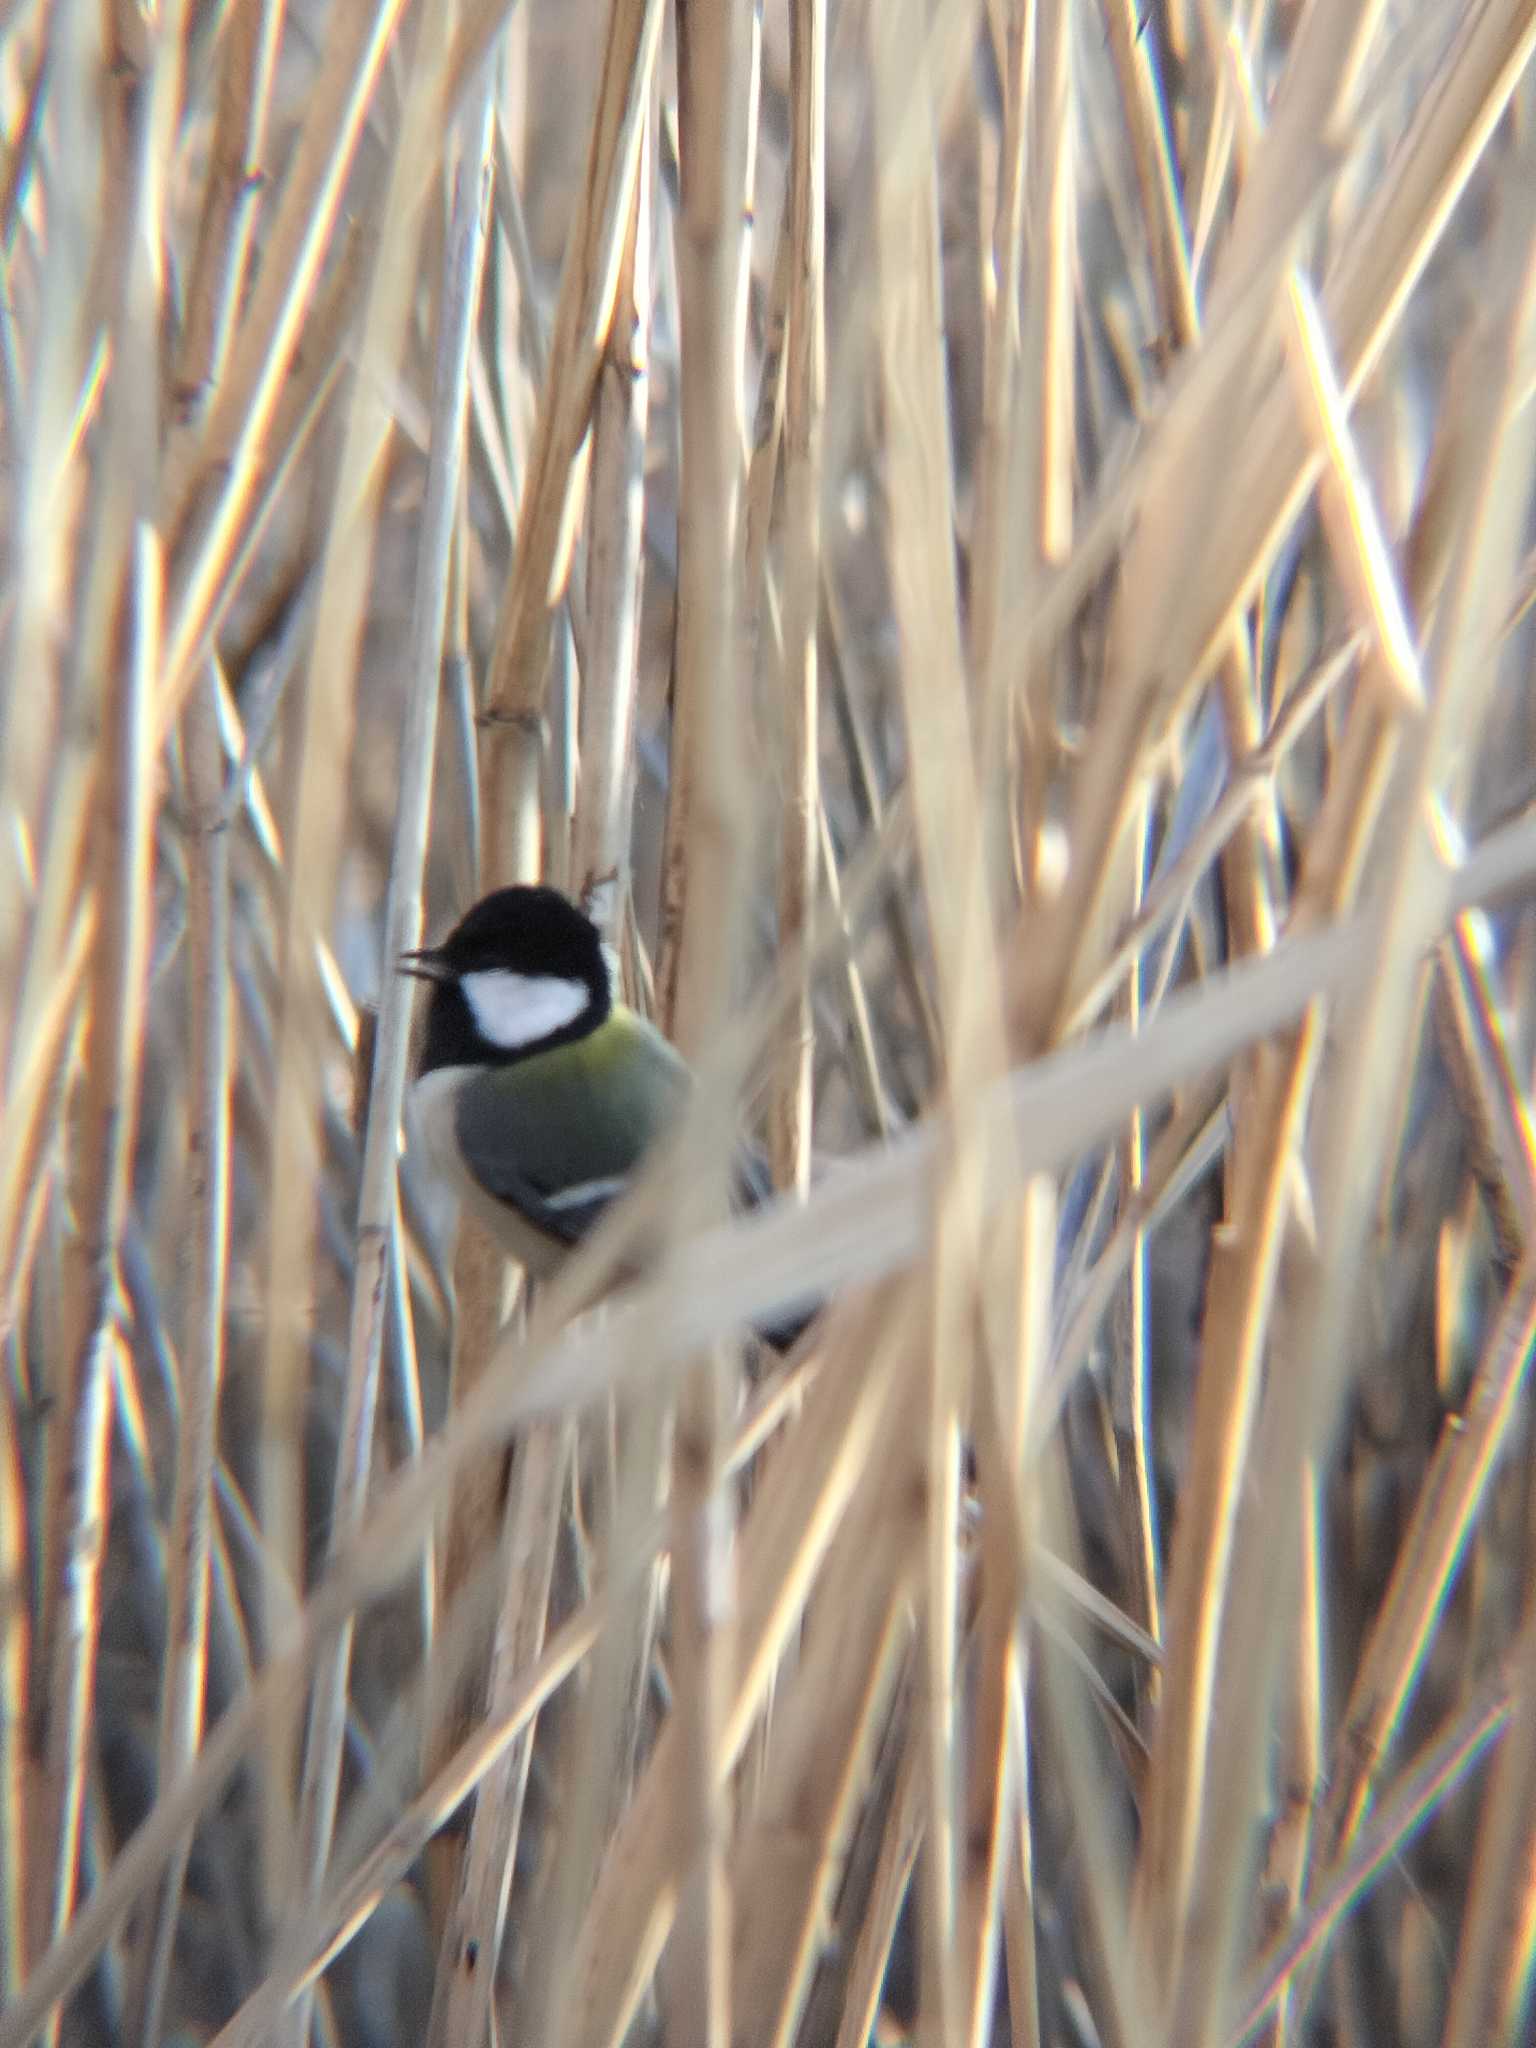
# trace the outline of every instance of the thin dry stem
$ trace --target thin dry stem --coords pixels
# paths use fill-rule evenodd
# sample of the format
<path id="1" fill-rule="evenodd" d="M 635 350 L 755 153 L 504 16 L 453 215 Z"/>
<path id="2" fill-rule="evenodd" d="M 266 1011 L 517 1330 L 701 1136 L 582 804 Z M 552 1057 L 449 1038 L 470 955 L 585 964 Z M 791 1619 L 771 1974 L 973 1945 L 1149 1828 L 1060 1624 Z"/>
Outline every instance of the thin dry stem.
<path id="1" fill-rule="evenodd" d="M 790 15 L 791 119 L 790 188 L 785 233 L 790 259 L 784 410 L 783 658 L 785 685 L 785 803 L 782 814 L 777 920 L 781 949 L 801 940 L 815 892 L 819 846 L 818 594 L 820 589 L 820 505 L 822 489 L 822 417 L 825 400 L 826 12 L 824 0 L 794 0 Z M 800 1190 L 808 1185 L 811 1161 L 813 1040 L 807 959 L 786 1022 L 786 1048 L 771 1133 L 775 1183 Z"/>
<path id="2" fill-rule="evenodd" d="M 419 943 L 422 919 L 422 891 L 441 681 L 441 661 L 467 402 L 468 356 L 479 290 L 488 208 L 493 105 L 488 84 L 464 122 L 455 177 L 433 403 L 433 429 L 413 607 L 400 790 L 384 919 L 384 979 L 378 1015 L 361 1176 L 347 1374 L 331 1519 L 331 1555 L 344 1548 L 362 1523 L 369 1482 L 396 1205 L 398 1136 L 405 1092 L 413 986 L 394 970 L 400 954 Z M 351 1634 L 343 1627 L 315 1671 L 300 1795 L 300 1870 L 295 1917 L 302 1918 L 314 1904 L 328 1861 L 340 1770 Z M 402 188 L 420 174 L 409 111 L 393 181 Z M 437 86 L 430 60 L 418 52 L 421 104 L 430 105 Z M 308 2001 L 299 1998 L 290 2035 L 301 2048 L 308 2035 Z M 447 46 L 448 16 L 423 21 L 423 34 Z"/>
<path id="3" fill-rule="evenodd" d="M 198 1081 L 189 1149 L 192 1267 L 179 1393 L 181 1408 L 174 1498 L 168 1535 L 167 1654 L 161 1699 L 157 1784 L 171 1784 L 190 1763 L 201 1737 L 207 1662 L 218 1400 L 223 1367 L 229 1216 L 231 1078 L 234 1052 L 228 969 L 230 890 L 228 835 L 224 828 L 224 758 L 217 725 L 217 678 L 211 667 L 185 716 L 185 754 L 193 833 L 188 862 L 190 1063 Z M 134 1959 L 136 1975 L 128 1997 L 130 2026 L 149 2040 L 157 2039 L 191 1839 L 187 1835 L 161 1880 Z"/>

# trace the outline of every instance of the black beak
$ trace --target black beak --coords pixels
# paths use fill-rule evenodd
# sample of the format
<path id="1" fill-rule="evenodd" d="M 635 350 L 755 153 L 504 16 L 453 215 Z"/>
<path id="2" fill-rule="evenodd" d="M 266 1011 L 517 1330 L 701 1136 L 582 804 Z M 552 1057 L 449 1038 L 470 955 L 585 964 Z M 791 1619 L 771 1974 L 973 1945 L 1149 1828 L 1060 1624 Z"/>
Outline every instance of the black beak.
<path id="1" fill-rule="evenodd" d="M 440 952 L 434 949 L 404 952 L 399 959 L 399 971 L 414 978 L 434 983 L 442 983 L 453 979 L 452 971 L 444 960 Z"/>

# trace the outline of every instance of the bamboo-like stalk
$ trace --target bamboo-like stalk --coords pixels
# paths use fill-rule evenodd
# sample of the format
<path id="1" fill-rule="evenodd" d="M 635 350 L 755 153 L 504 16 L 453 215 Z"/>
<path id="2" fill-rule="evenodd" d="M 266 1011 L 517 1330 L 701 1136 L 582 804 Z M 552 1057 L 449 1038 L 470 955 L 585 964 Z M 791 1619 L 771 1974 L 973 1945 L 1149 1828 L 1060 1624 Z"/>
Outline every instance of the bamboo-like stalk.
<path id="1" fill-rule="evenodd" d="M 493 743 L 499 727 L 538 714 L 543 709 L 548 636 L 554 608 L 564 591 L 574 530 L 575 465 L 588 425 L 617 288 L 663 11 L 656 0 L 615 0 L 607 32 L 581 214 L 571 233 L 551 337 L 549 375 L 541 398 L 522 499 L 512 573 L 500 615 L 485 698 Z"/>
<path id="2" fill-rule="evenodd" d="M 170 1546 L 166 1672 L 162 1692 L 157 1781 L 169 1784 L 189 1762 L 201 1734 L 206 1663 L 218 1396 L 222 1370 L 229 1189 L 229 1097 L 232 1044 L 227 976 L 229 865 L 217 708 L 218 678 L 210 665 L 202 688 L 190 701 L 186 723 L 188 793 L 198 832 L 188 883 L 192 1012 L 191 1065 L 197 1077 L 191 1194 L 194 1254 Z M 226 48 L 212 156 L 171 400 L 185 410 L 203 402 L 222 369 L 253 227 L 252 166 L 260 156 L 282 11 L 270 3 L 241 14 Z M 127 2002 L 129 2030 L 157 2041 L 191 1837 L 187 1836 L 161 1880 L 135 1952 Z"/>
<path id="3" fill-rule="evenodd" d="M 197 417 L 222 378 L 253 239 L 274 67 L 284 22 L 285 0 L 261 0 L 259 5 L 235 10 L 225 38 L 209 170 L 190 277 L 172 397 L 183 422 Z"/>
<path id="4" fill-rule="evenodd" d="M 425 508 L 413 601 L 406 712 L 401 739 L 401 786 L 384 919 L 384 967 L 364 1149 L 347 1379 L 331 1523 L 332 1555 L 340 1551 L 362 1524 L 370 1472 L 389 1265 L 395 1220 L 398 1135 L 404 1098 L 412 1003 L 412 986 L 394 970 L 400 955 L 419 941 L 422 921 L 422 876 L 429 820 L 451 551 L 457 515 L 471 340 L 479 291 L 488 210 L 493 104 L 488 84 L 462 126 L 447 247 Z M 301 1862 L 296 1918 L 310 1911 L 324 1878 L 338 1788 L 352 1632 L 344 1626 L 316 1669 L 300 1799 Z M 418 134 L 408 108 L 395 165 L 400 194 L 419 173 Z M 428 47 L 418 54 L 421 121 L 437 89 Z M 301 2048 L 308 2035 L 308 2000 L 298 1999 L 290 2036 Z M 444 14 L 422 33 L 446 49 L 448 17 Z"/>
<path id="5" fill-rule="evenodd" d="M 685 1056 L 697 1060 L 724 1024 L 731 1000 L 752 812 L 742 737 L 733 702 L 744 665 L 741 639 L 745 296 L 754 190 L 760 27 L 757 11 L 711 0 L 691 0 L 678 22 L 678 128 L 682 175 L 676 255 L 683 384 L 674 731 L 663 876 L 664 947 L 657 974 L 660 1011 Z M 734 1515 L 723 1466 L 726 1426 L 735 1395 L 733 1362 L 723 1353 L 701 1360 L 682 1391 L 673 1423 L 671 1625 L 675 1696 L 668 1727 L 679 1749 L 674 1781 L 679 1859 L 676 1917 L 660 1987 L 668 2034 L 685 2048 L 722 2048 L 729 2036 L 731 1928 L 726 1722 L 737 1680 Z M 683 1215 L 693 1222 L 724 1205 L 726 1147 L 694 1153 Z"/>
<path id="6" fill-rule="evenodd" d="M 634 728 L 644 522 L 644 462 L 649 393 L 652 210 L 649 134 L 643 138 L 614 310 L 598 385 L 593 432 L 587 638 L 588 661 L 583 673 L 580 717 L 581 769 L 572 846 L 572 878 L 575 892 L 611 941 L 616 940 L 626 900 L 632 831 Z"/>
<path id="7" fill-rule="evenodd" d="M 790 13 L 791 131 L 790 189 L 785 230 L 790 265 L 786 370 L 784 384 L 784 651 L 787 802 L 782 812 L 778 906 L 779 941 L 782 948 L 800 940 L 814 896 L 818 864 L 819 740 L 817 652 L 820 578 L 820 505 L 822 493 L 822 415 L 825 398 L 825 237 L 826 13 L 824 0 L 797 0 Z M 811 1158 L 813 1038 L 807 961 L 786 1024 L 787 1041 L 771 1129 L 772 1161 L 778 1186 L 802 1189 L 808 1184 Z"/>
<path id="8" fill-rule="evenodd" d="M 161 1701 L 157 1783 L 168 1785 L 187 1767 L 201 1737 L 207 1660 L 218 1404 L 224 1357 L 224 1319 L 229 1213 L 230 1084 L 233 1042 L 228 980 L 230 855 L 223 825 L 224 759 L 217 726 L 217 678 L 211 668 L 185 714 L 187 787 L 196 836 L 188 861 L 191 1064 L 197 1077 L 190 1175 L 192 1270 L 181 1383 L 175 1495 L 168 1541 L 167 1654 Z M 158 2041 L 172 1947 L 191 1842 L 188 1834 L 162 1877 L 135 1953 L 127 2001 L 128 2027 L 136 2037 Z"/>
<path id="9" fill-rule="evenodd" d="M 169 452 L 165 485 L 169 531 L 179 536 L 197 519 L 197 575 L 180 595 L 156 706 L 162 731 L 173 724 L 182 694 L 190 685 L 214 590 L 229 558 L 256 477 L 263 442 L 273 418 L 319 268 L 337 218 L 345 182 L 383 61 L 401 14 L 403 0 L 382 0 L 333 42 L 313 97 L 329 114 L 306 124 L 266 244 L 252 300 L 208 418 Z M 204 504 L 208 484 L 219 479 L 212 503 Z"/>
<path id="10" fill-rule="evenodd" d="M 493 1992 L 532 1754 L 534 1729 L 532 1722 L 486 1775 L 478 1790 L 455 1895 L 447 1915 L 427 2040 L 429 2048 L 480 2048 L 491 2020 Z M 516 1707 L 526 1672 L 540 1655 L 570 1456 L 571 1432 L 561 1424 L 545 1424 L 529 1432 L 518 1445 L 516 1478 L 509 1497 L 504 1545 L 503 1605 L 493 1641 L 486 1693 L 486 1718 L 493 1722 Z"/>
<path id="11" fill-rule="evenodd" d="M 39 1952 L 70 1918 L 78 1875 L 105 1534 L 104 1509 L 119 1250 L 127 1219 L 143 1035 L 152 859 L 149 787 L 150 697 L 160 624 L 161 568 L 158 548 L 145 524 L 152 487 L 153 425 L 128 387 L 149 365 L 155 306 L 153 266 L 161 226 L 152 169 L 157 120 L 174 101 L 179 79 L 179 18 L 174 8 L 142 91 L 119 90 L 107 103 L 108 157 L 120 177 L 119 206 L 127 240 L 104 251 L 99 283 L 111 330 L 116 374 L 107 396 L 105 430 L 112 482 L 96 507 L 84 559 L 86 624 L 78 656 L 99 665 L 102 748 L 90 838 L 92 879 L 103 907 L 87 1009 L 83 1130 L 75 1197 L 76 1229 L 58 1394 L 59 1423 L 50 1435 L 40 1651 L 48 1676 L 40 1745 L 42 1776 L 30 1930 Z M 109 51 L 126 63 L 147 58 L 134 22 L 111 14 L 104 25 Z"/>
<path id="12" fill-rule="evenodd" d="M 1536 1675 L 1536 1608 L 1529 1593 L 1523 1603 L 1521 1637 L 1509 1661 L 1510 1719 L 1485 1787 L 1477 1844 L 1443 2036 L 1444 2048 L 1468 2048 L 1481 2041 L 1515 2042 L 1530 2011 L 1530 1962 L 1534 1935 L 1531 1876 L 1536 1855 L 1536 1793 L 1531 1780 L 1536 1751 L 1530 1735 Z M 1525 1537 L 1530 1540 L 1536 1491 L 1528 1493 Z"/>
<path id="13" fill-rule="evenodd" d="M 1335 1763 L 1317 1826 L 1319 1858 L 1329 1864 L 1342 1855 L 1365 1813 L 1374 1778 L 1384 1762 L 1401 1708 L 1418 1675 L 1434 1622 L 1509 1426 L 1536 1341 L 1536 1262 L 1529 1251 L 1512 1281 L 1460 1413 L 1444 1432 L 1423 1481 L 1387 1592 L 1359 1661 L 1334 1745 Z"/>
<path id="14" fill-rule="evenodd" d="M 338 380 L 362 292 L 362 249 L 353 237 L 307 317 L 304 335 L 296 346 L 289 375 L 260 448 L 251 457 L 249 468 L 230 471 L 223 486 L 225 497 L 206 523 L 185 529 L 170 562 L 166 672 L 190 672 L 207 655 L 233 595 L 249 566 L 290 472 Z M 163 700 L 160 709 L 162 736 L 172 728 L 171 705 Z"/>
<path id="15" fill-rule="evenodd" d="M 1314 1809 L 1312 1790 L 1318 1783 L 1322 1766 L 1322 1645 L 1326 1618 L 1322 1598 L 1321 1519 L 1315 1470 L 1303 1473 L 1303 1552 L 1301 1596 L 1298 1602 L 1294 1667 L 1285 1705 L 1285 1751 L 1279 1780 L 1284 1788 L 1282 1809 L 1266 1858 L 1266 1898 L 1295 1915 L 1303 1893 L 1313 1837 Z M 1282 2048 L 1294 2031 L 1297 2017 L 1289 1994 L 1275 2011 L 1267 2048 Z"/>
<path id="16" fill-rule="evenodd" d="M 773 1460 L 742 1531 L 739 1655 L 716 1767 L 725 1778 L 741 1749 L 814 1575 L 879 1434 L 889 1426 L 889 1396 L 895 1372 L 891 1334 L 881 1331 L 868 1370 L 858 1378 L 825 1373 L 806 1402 L 794 1439 L 804 1450 Z M 563 2021 L 567 2038 L 595 2044 L 617 2042 L 633 2014 L 679 1906 L 685 1873 L 697 1849 L 662 1822 L 683 1794 L 690 1761 L 679 1755 L 683 1719 L 674 1712 L 651 1752 L 626 1815 L 615 1833 L 582 1929 L 571 1976 L 572 1999 Z"/>
<path id="17" fill-rule="evenodd" d="M 0 1682 L 4 1687 L 5 1710 L 0 1716 L 0 2003 L 16 1995 L 24 1978 L 27 1955 L 29 1761 L 25 1725 L 13 1707 L 28 1700 L 31 1680 L 31 1631 L 26 1579 L 27 1506 L 20 1455 L 20 1400 L 14 1388 L 7 1387 L 0 1416 L 0 1618 Z"/>
<path id="18" fill-rule="evenodd" d="M 873 1879 L 848 1969 L 835 2048 L 865 2048 L 873 2031 L 898 1917 L 909 1884 L 920 1841 L 926 1781 L 915 1744 L 903 1743 Z"/>
<path id="19" fill-rule="evenodd" d="M 1504 1734 L 1510 1715 L 1509 1683 L 1502 1673 L 1484 1682 L 1417 1756 L 1355 1842 L 1348 1857 L 1324 1873 L 1298 1927 L 1261 1960 L 1236 2009 L 1241 2016 L 1220 2035 L 1224 2048 L 1245 2048 L 1301 1964 L 1316 1959 L 1341 1917 L 1359 1900 L 1372 1873 L 1400 1853 L 1415 1829 L 1486 1755 L 1490 1744 Z"/>
<path id="20" fill-rule="evenodd" d="M 922 1897 L 922 2039 L 935 2042 L 967 2039 L 984 2021 L 967 2007 L 988 2005 L 990 1974 L 969 1928 L 958 1928 L 960 1805 L 955 1687 L 959 1429 L 968 1402 L 966 1345 L 984 1253 L 971 1108 L 984 1081 L 1004 1066 L 981 828 L 985 800 L 971 773 L 977 738 L 966 713 L 954 553 L 953 476 L 939 347 L 943 318 L 936 197 L 937 144 L 932 99 L 942 75 L 943 45 L 932 45 L 915 11 L 889 11 L 875 28 L 876 120 L 889 164 L 879 199 L 881 371 L 892 477 L 892 552 L 915 805 L 957 1129 L 936 1224 L 931 1372 L 927 1392 L 927 1563 L 924 1594 L 923 1737 L 929 1775 Z M 980 1745 L 994 1763 L 1000 1755 L 989 1728 Z M 972 1790 L 966 1821 L 991 1800 Z M 987 1920 L 986 1961 L 996 1952 Z"/>
<path id="21" fill-rule="evenodd" d="M 611 944 L 619 940 L 627 914 L 634 786 L 633 747 L 643 537 L 645 428 L 648 415 L 653 216 L 649 147 L 643 147 L 610 335 L 597 395 L 591 485 L 591 543 L 587 584 L 589 669 L 582 675 L 581 770 L 573 832 L 572 877 L 577 893 Z M 538 1934 L 529 1944 L 529 1979 L 523 1994 L 532 2036 L 552 2037 L 564 2006 L 568 1962 L 608 1833 L 626 1803 L 637 1763 L 655 1617 L 655 1594 L 649 1586 L 600 1640 L 561 1749 L 562 1823 L 555 1843 Z M 664 1452 L 668 1408 L 659 1389 L 614 1406 L 616 1476 L 597 1542 L 609 1565 L 634 1553 L 639 1533 L 654 1512 Z"/>
<path id="22" fill-rule="evenodd" d="M 342 821 L 330 790 L 334 762 L 348 754 L 356 713 L 358 643 L 385 446 L 392 427 L 382 390 L 398 358 L 414 275 L 427 171 L 435 161 L 448 39 L 448 10 L 440 5 L 426 23 L 394 153 L 386 197 L 387 231 L 375 257 L 362 329 L 363 373 L 351 395 L 324 555 L 305 703 L 285 908 L 270 1184 L 274 1192 L 266 1283 L 269 1314 L 263 1360 L 262 1511 L 268 1537 L 297 1579 L 302 1540 L 298 1432 L 303 1376 L 303 1319 L 314 1278 L 314 1211 L 291 1192 L 313 1184 L 326 1010 L 317 943 L 332 914 Z M 296 1841 L 291 1806 L 297 1730 L 279 1718 L 270 1729 L 264 1832 L 265 1878 L 273 1911 L 281 1920 L 309 1895 L 315 1866 L 324 1862 L 330 1800 L 311 1771 Z M 333 152 L 309 163 L 315 179 L 314 212 L 304 220 L 294 278 L 312 258 L 325 206 L 338 196 L 348 129 L 344 121 Z M 373 19 L 355 62 L 348 112 L 360 123 L 391 19 L 387 10 Z M 258 401 L 290 339 L 294 308 L 285 280 L 273 289 L 271 346 L 251 369 Z M 371 1435 L 371 1397 L 365 1415 L 355 1395 L 351 1421 Z M 343 1467 L 360 1455 L 354 1438 L 341 1448 Z M 392 1201 L 377 1222 L 384 1244 L 392 1216 Z M 242 447 L 251 429 L 248 415 L 239 428 Z M 239 389 L 238 367 L 232 363 L 229 389 Z M 398 1064 L 404 1074 L 403 1018 Z"/>
<path id="23" fill-rule="evenodd" d="M 736 1851 L 737 1888 L 733 1938 L 733 2041 L 756 2048 L 794 2042 L 807 1991 L 817 1935 L 836 1885 L 849 1814 L 884 1718 L 908 1631 L 905 1609 L 919 1533 L 880 1469 L 872 1465 L 849 1508 L 828 1557 L 792 1679 L 779 1689 L 770 1770 Z"/>

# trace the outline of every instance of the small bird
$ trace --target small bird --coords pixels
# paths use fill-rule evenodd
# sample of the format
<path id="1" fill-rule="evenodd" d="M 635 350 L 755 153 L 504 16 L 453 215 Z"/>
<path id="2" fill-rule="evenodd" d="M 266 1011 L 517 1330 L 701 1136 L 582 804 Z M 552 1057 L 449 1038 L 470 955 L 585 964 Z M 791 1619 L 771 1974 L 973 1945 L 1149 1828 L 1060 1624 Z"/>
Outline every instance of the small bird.
<path id="1" fill-rule="evenodd" d="M 536 1280 L 548 1278 L 625 1190 L 655 1145 L 678 1127 L 693 1083 L 687 1063 L 654 1026 L 616 998 L 607 951 L 594 924 L 558 890 L 542 886 L 511 886 L 492 892 L 473 907 L 440 945 L 403 956 L 403 970 L 433 984 L 410 1112 L 434 1168 Z M 772 1191 L 760 1158 L 743 1147 L 736 1168 L 736 1202 L 744 1208 Z M 778 1347 L 788 1343 L 806 1321 L 803 1316 L 761 1333 Z"/>

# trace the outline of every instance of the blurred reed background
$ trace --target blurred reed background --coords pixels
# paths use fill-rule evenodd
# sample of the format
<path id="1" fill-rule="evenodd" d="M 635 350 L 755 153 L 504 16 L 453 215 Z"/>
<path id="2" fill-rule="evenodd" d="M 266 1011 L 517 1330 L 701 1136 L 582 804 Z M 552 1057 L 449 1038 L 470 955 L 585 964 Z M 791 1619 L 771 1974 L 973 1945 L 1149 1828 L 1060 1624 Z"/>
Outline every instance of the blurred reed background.
<path id="1" fill-rule="evenodd" d="M 1533 0 L 768 0 L 3 1 L 0 984 L 0 2042 L 381 2048 L 995 2044 L 1024 2048 L 1474 2048 L 1529 2041 L 1536 1924 L 1536 1504 L 1526 1366 L 1536 1328 L 1536 708 L 1530 699 L 1536 259 Z M 573 1316 L 615 1266 L 612 1240 L 530 1309 L 398 1144 L 414 993 L 393 962 L 494 883 L 541 874 L 585 898 L 701 1078 L 692 1181 L 658 1277 Z M 726 1224 L 710 1198 L 741 1120 L 768 1143 L 782 1203 Z M 750 1318 L 811 1298 L 828 1306 L 785 1360 L 742 1337 Z"/>

